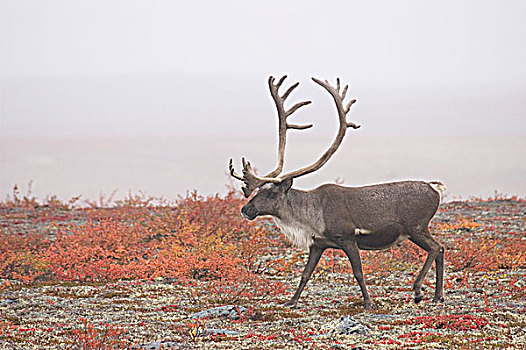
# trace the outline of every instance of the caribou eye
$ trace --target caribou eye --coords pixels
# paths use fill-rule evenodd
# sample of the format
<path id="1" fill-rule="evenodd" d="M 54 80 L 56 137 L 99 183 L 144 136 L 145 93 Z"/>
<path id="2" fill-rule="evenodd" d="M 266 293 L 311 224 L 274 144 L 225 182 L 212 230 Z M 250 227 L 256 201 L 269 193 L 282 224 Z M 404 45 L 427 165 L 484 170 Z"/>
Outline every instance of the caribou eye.
<path id="1" fill-rule="evenodd" d="M 267 197 L 267 198 L 271 199 L 275 199 L 277 198 L 277 194 L 273 192 L 272 192 L 268 194 Z"/>

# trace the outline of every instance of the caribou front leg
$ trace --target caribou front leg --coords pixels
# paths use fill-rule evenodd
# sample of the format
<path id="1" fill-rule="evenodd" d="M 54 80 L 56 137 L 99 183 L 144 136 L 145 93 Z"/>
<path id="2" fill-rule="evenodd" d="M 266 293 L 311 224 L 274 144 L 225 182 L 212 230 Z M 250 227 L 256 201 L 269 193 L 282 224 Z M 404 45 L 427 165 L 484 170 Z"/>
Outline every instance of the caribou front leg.
<path id="1" fill-rule="evenodd" d="M 310 248 L 309 253 L 308 260 L 301 277 L 300 283 L 294 295 L 291 300 L 284 304 L 284 306 L 295 306 L 305 286 L 309 280 L 321 257 L 323 253 L 326 249 L 325 247 L 320 247 L 313 244 Z"/>
<path id="2" fill-rule="evenodd" d="M 376 308 L 376 306 L 373 302 L 369 295 L 366 287 L 362 269 L 362 266 L 358 248 L 356 242 L 353 242 L 346 245 L 343 249 L 350 261 L 354 276 L 359 284 L 363 296 L 364 304 L 364 309 L 368 310 Z"/>

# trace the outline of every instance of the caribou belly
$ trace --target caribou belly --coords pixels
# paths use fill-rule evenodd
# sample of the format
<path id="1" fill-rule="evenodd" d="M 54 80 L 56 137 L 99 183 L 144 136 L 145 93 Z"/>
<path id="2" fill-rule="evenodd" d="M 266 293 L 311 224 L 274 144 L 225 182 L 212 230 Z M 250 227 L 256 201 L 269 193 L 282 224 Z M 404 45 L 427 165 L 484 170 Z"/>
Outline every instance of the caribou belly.
<path id="1" fill-rule="evenodd" d="M 365 250 L 386 250 L 396 245 L 399 245 L 409 237 L 407 234 L 399 234 L 395 236 L 389 237 L 384 236 L 378 237 L 379 236 L 374 237 L 374 231 L 372 235 L 366 236 L 357 236 L 357 243 L 359 248 Z"/>

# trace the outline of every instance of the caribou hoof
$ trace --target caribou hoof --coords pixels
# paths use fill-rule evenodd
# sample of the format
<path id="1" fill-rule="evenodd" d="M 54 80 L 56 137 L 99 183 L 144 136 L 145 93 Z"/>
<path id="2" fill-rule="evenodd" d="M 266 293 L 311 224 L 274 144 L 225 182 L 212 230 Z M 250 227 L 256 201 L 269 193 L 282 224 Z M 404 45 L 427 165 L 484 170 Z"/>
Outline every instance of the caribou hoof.
<path id="1" fill-rule="evenodd" d="M 438 303 L 444 303 L 445 300 L 444 297 L 434 297 L 432 300 L 433 302 Z"/>
<path id="2" fill-rule="evenodd" d="M 421 302 L 424 296 L 423 294 L 421 295 L 415 296 L 414 301 L 416 303 L 417 303 Z"/>
<path id="3" fill-rule="evenodd" d="M 292 300 L 291 300 L 287 302 L 282 305 L 286 307 L 291 307 L 291 308 L 295 306 L 296 306 L 297 302 L 298 301 Z"/>
<path id="4" fill-rule="evenodd" d="M 376 310 L 377 308 L 376 304 L 372 302 L 368 302 L 370 303 L 364 303 L 364 309 L 365 311 L 369 311 Z"/>

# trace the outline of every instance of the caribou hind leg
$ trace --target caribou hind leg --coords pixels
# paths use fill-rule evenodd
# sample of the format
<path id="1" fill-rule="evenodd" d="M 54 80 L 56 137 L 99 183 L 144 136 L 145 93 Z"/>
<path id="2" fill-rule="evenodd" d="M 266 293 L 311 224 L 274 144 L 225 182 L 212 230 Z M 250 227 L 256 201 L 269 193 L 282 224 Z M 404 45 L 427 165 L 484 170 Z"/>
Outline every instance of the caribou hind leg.
<path id="1" fill-rule="evenodd" d="M 433 301 L 443 301 L 443 282 L 444 260 L 444 247 L 435 240 L 431 235 L 427 227 L 424 230 L 410 235 L 410 240 L 421 248 L 427 251 L 428 254 L 425 262 L 413 285 L 414 294 L 416 303 L 420 302 L 423 299 L 422 286 L 424 279 L 428 272 L 434 260 L 435 261 L 436 267 L 436 282 L 435 293 Z"/>
<path id="2" fill-rule="evenodd" d="M 294 295 L 291 300 L 284 304 L 284 306 L 295 306 L 305 286 L 309 280 L 319 261 L 323 253 L 326 249 L 326 247 L 322 247 L 314 245 L 310 247 L 309 253 L 308 260 L 301 277 L 300 283 Z"/>
<path id="3" fill-rule="evenodd" d="M 444 260 L 445 250 L 443 246 L 440 246 L 440 250 L 435 260 L 436 272 L 436 282 L 435 293 L 433 301 L 438 302 L 444 302 L 443 289 L 444 264 Z"/>

